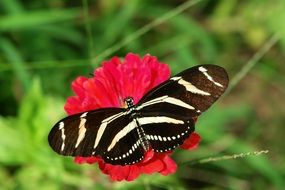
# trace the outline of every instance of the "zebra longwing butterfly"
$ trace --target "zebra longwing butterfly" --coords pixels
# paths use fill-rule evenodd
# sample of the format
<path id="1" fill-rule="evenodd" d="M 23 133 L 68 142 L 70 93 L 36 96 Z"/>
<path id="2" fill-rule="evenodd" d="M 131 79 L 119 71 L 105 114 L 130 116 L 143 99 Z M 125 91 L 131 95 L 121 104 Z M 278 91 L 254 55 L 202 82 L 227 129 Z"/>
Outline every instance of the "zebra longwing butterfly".
<path id="1" fill-rule="evenodd" d="M 150 148 L 157 152 L 164 152 L 172 150 L 182 144 L 194 130 L 195 118 L 210 107 L 224 92 L 228 85 L 228 76 L 225 70 L 221 67 L 213 65 L 200 65 L 185 70 L 149 91 L 135 106 L 132 97 L 128 97 L 124 100 L 128 108 L 103 108 L 85 112 L 69 116 L 59 121 L 52 129 L 47 140 L 54 151 L 62 155 L 87 157 L 94 156 L 100 156 L 107 163 L 115 165 L 129 165 L 134 164 L 142 160 L 146 151 Z"/>

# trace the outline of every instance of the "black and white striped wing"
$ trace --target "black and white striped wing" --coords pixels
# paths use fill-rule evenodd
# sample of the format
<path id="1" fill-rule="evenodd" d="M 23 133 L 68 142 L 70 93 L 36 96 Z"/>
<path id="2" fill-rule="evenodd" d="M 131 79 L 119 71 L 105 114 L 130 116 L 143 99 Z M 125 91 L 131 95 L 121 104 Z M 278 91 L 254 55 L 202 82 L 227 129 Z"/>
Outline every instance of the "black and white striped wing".
<path id="1" fill-rule="evenodd" d="M 109 137 L 106 139 L 109 139 L 116 135 L 116 134 L 120 129 L 117 128 L 119 122 L 123 122 L 122 124 L 129 122 L 125 119 L 127 118 L 126 114 L 125 109 L 117 108 L 108 108 L 104 109 L 100 109 L 88 112 L 81 113 L 69 116 L 63 119 L 56 123 L 49 134 L 48 139 L 50 145 L 54 151 L 62 155 L 75 156 L 86 156 L 99 155 L 103 154 L 105 145 L 107 143 L 105 139 L 102 142 L 102 138 L 104 138 L 105 131 L 110 131 L 109 128 L 113 126 L 114 130 L 108 133 Z"/>
<path id="2" fill-rule="evenodd" d="M 162 114 L 171 114 L 180 116 L 183 116 L 186 120 L 190 118 L 198 116 L 207 109 L 223 94 L 226 89 L 228 85 L 228 76 L 225 70 L 221 67 L 214 65 L 200 65 L 188 69 L 176 75 L 160 85 L 149 92 L 139 101 L 137 109 L 143 113 L 149 113 L 149 112 Z"/>
<path id="3" fill-rule="evenodd" d="M 100 109 L 88 112 L 81 113 L 69 116 L 63 119 L 56 123 L 49 134 L 48 139 L 50 145 L 54 151 L 62 155 L 73 156 L 83 156 L 100 155 L 104 150 L 101 145 L 103 141 L 101 141 L 104 132 L 109 125 L 113 125 L 117 122 L 116 117 L 120 116 L 124 116 L 125 109 L 115 108 L 109 108 L 105 109 Z M 114 135 L 115 131 L 109 136 Z"/>
<path id="4" fill-rule="evenodd" d="M 185 141 L 194 130 L 195 118 L 210 107 L 224 92 L 228 85 L 228 76 L 225 70 L 219 66 L 209 65 L 204 65 L 191 68 L 184 71 L 171 78 L 167 81 L 147 93 L 138 104 L 137 108 L 140 118 L 138 119 L 141 126 L 142 126 L 153 149 L 158 152 L 163 152 L 171 150 L 180 145 Z"/>
<path id="5" fill-rule="evenodd" d="M 138 122 L 143 129 L 146 135 L 147 140 L 149 141 L 152 149 L 157 152 L 165 152 L 170 151 L 178 147 L 183 144 L 183 143 L 189 136 L 194 130 L 194 124 L 195 122 L 193 118 L 187 120 L 183 120 L 183 117 L 174 116 L 170 114 L 154 113 L 150 113 L 148 114 L 140 115 L 140 118 L 138 118 Z"/>
<path id="6" fill-rule="evenodd" d="M 140 161 L 144 158 L 145 151 L 141 145 L 141 140 L 138 135 L 136 121 L 132 120 L 119 131 L 112 139 L 111 143 L 109 143 L 107 150 L 102 156 L 105 162 L 115 165 L 131 165 L 136 163 Z"/>
<path id="7" fill-rule="evenodd" d="M 140 143 L 136 127 L 137 126 L 134 120 L 130 117 L 129 113 L 126 109 L 116 108 L 107 108 L 105 109 L 100 109 L 69 116 L 59 121 L 52 129 L 49 135 L 48 140 L 50 145 L 54 151 L 62 155 L 71 156 L 83 156 L 81 157 L 99 156 L 104 159 L 105 162 L 117 165 L 133 164 L 143 159 L 144 155 L 144 151 Z"/>

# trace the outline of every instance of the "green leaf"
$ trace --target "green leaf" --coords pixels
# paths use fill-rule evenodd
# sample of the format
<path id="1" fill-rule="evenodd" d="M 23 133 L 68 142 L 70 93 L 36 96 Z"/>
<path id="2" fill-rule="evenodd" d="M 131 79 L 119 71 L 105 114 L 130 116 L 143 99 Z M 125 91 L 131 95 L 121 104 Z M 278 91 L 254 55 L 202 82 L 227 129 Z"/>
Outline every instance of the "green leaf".
<path id="1" fill-rule="evenodd" d="M 25 67 L 23 58 L 22 57 L 22 56 L 13 43 L 7 39 L 0 37 L 0 48 L 4 54 L 3 55 L 8 62 L 11 63 L 11 64 L 16 75 L 21 82 L 24 89 L 25 90 L 27 90 L 29 88 L 30 84 L 30 77 Z"/>
<path id="2" fill-rule="evenodd" d="M 59 10 L 61 9 L 46 10 L 28 11 L 24 12 L 14 15 L 8 15 L 0 17 L 0 31 L 7 31 L 18 30 L 29 29 L 32 27 L 36 27 L 50 24 L 60 22 L 65 22 L 76 18 L 80 12 L 80 10 L 76 8 L 71 8 L 69 9 L 65 9 Z"/>

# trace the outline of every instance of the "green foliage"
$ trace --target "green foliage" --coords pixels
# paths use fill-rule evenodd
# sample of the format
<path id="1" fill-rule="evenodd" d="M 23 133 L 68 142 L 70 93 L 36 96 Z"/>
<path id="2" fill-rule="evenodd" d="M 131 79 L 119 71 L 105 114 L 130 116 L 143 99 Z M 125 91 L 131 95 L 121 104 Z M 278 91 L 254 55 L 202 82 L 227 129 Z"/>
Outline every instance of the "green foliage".
<path id="1" fill-rule="evenodd" d="M 267 1 L 263 0 L 241 1 L 232 0 L 222 1 L 194 0 L 190 2 L 184 1 L 152 1 L 148 0 L 118 1 L 111 0 L 83 1 L 46 0 L 40 1 L 1 0 L 0 5 L 0 106 L 0 189 L 139 189 L 280 189 L 284 187 L 285 168 L 284 155 L 284 99 L 285 67 L 283 63 L 285 42 L 285 4 L 283 0 Z M 123 182 L 111 182 L 98 170 L 96 165 L 77 165 L 69 158 L 64 158 L 55 154 L 48 145 L 47 136 L 54 123 L 64 115 L 63 107 L 65 98 L 71 95 L 70 83 L 76 76 L 92 74 L 94 66 L 99 66 L 101 61 L 115 55 L 124 57 L 127 52 L 133 52 L 142 55 L 149 53 L 158 57 L 160 61 L 168 63 L 174 73 L 197 64 L 213 63 L 223 66 L 228 70 L 231 80 L 235 79 L 236 74 L 241 72 L 244 65 L 248 65 L 249 61 L 255 53 L 260 53 L 263 44 L 268 44 L 268 39 L 274 35 L 278 35 L 278 44 L 269 49 L 255 65 L 235 87 L 214 106 L 198 119 L 196 130 L 203 138 L 199 148 L 194 151 L 176 151 L 173 156 L 179 164 L 177 173 L 167 177 L 159 175 L 143 176 L 131 183 Z M 265 149 L 270 151 L 265 155 L 197 164 L 196 161 L 206 157 L 229 155 Z"/>

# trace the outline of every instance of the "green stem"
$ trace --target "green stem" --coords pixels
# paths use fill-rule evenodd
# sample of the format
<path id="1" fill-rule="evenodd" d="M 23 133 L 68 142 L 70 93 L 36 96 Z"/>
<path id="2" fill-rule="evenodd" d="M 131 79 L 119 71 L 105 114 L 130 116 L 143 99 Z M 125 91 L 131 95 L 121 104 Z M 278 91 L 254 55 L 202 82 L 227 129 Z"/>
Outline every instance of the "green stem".
<path id="1" fill-rule="evenodd" d="M 93 66 L 95 66 L 95 63 L 99 63 L 104 59 L 120 49 L 129 43 L 143 35 L 149 31 L 153 28 L 161 24 L 175 16 L 179 14 L 190 7 L 198 3 L 203 0 L 189 0 L 177 7 L 166 13 L 160 17 L 154 20 L 148 24 L 144 25 L 144 26 L 133 33 L 129 35 L 125 38 L 119 42 L 103 51 L 102 53 L 92 59 Z"/>
<path id="2" fill-rule="evenodd" d="M 253 55 L 253 56 L 232 79 L 230 84 L 224 96 L 228 95 L 232 90 L 240 81 L 240 80 L 246 76 L 249 72 L 260 60 L 279 40 L 280 38 L 279 34 L 274 34 L 260 49 L 260 50 Z"/>
<path id="3" fill-rule="evenodd" d="M 210 157 L 193 161 L 182 163 L 182 165 L 190 165 L 203 164 L 207 163 L 220 161 L 225 160 L 233 159 L 242 158 L 249 156 L 258 156 L 262 154 L 266 154 L 270 151 L 268 150 L 260 150 L 262 151 L 258 151 L 242 153 L 230 155 L 226 155 L 214 157 Z"/>

